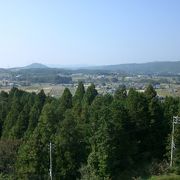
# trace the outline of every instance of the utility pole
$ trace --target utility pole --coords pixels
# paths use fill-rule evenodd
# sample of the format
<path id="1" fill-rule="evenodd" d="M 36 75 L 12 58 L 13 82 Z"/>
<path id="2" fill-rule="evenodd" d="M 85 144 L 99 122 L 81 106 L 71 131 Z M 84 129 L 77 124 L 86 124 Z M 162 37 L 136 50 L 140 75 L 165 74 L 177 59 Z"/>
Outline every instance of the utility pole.
<path id="1" fill-rule="evenodd" d="M 50 155 L 49 153 L 50 157 L 50 169 L 49 170 L 50 180 L 52 180 L 52 143 L 50 141 L 49 147 L 49 151 Z"/>
<path id="2" fill-rule="evenodd" d="M 174 166 L 173 165 L 173 158 L 175 146 L 174 137 L 175 126 L 176 124 L 180 124 L 180 117 L 176 116 L 173 116 L 172 127 L 171 143 L 171 152 L 170 163 L 170 167 Z"/>

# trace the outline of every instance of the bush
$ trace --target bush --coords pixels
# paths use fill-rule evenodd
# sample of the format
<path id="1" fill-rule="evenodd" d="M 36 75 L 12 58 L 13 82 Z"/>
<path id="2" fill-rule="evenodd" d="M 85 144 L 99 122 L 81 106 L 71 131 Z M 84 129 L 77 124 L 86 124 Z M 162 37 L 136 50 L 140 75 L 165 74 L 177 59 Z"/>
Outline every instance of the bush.
<path id="1" fill-rule="evenodd" d="M 5 175 L 1 173 L 0 174 L 0 180 L 13 180 L 13 177 L 11 176 Z"/>

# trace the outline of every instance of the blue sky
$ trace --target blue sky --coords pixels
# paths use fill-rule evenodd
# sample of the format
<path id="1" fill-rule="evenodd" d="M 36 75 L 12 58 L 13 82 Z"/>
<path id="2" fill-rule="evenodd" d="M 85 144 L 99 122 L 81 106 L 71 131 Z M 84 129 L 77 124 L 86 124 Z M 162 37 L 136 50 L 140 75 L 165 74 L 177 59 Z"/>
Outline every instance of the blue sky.
<path id="1" fill-rule="evenodd" d="M 83 64 L 92 65 L 111 64 L 130 63 L 134 62 L 139 63 L 153 61 L 167 61 L 180 60 L 180 0 L 0 0 L 0 67 L 6 67 L 21 66 L 36 62 L 47 64 L 74 65 Z"/>

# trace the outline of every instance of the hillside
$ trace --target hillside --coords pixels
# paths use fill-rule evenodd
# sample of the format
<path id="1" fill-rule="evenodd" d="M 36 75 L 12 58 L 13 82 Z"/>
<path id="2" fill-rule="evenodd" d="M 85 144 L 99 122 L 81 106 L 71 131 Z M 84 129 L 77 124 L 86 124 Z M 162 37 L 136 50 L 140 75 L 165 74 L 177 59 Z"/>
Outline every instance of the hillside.
<path id="1" fill-rule="evenodd" d="M 28 65 L 22 68 L 25 69 L 42 69 L 47 68 L 49 67 L 45 65 L 40 63 L 33 63 L 29 65 Z"/>
<path id="2" fill-rule="evenodd" d="M 8 70 L 13 71 L 19 71 L 21 70 L 26 71 L 26 70 L 37 71 L 39 74 L 39 69 L 41 69 L 43 71 L 48 69 L 48 73 L 51 72 L 65 72 L 69 74 L 70 73 L 96 73 L 115 72 L 119 72 L 127 74 L 156 74 L 167 75 L 180 74 L 180 61 L 174 61 L 170 62 L 159 62 L 139 63 L 123 64 L 109 65 L 99 66 L 83 67 L 74 69 L 72 68 L 63 68 L 65 69 L 59 68 L 52 68 L 45 65 L 44 64 L 36 63 L 31 64 L 24 67 L 12 68 Z"/>
<path id="3" fill-rule="evenodd" d="M 180 61 L 176 61 L 172 62 L 153 62 L 137 64 L 138 63 L 128 64 L 123 64 L 111 65 L 101 66 L 91 67 L 91 69 L 97 69 L 113 71 L 123 71 L 127 73 L 144 74 L 176 74 L 180 73 Z"/>

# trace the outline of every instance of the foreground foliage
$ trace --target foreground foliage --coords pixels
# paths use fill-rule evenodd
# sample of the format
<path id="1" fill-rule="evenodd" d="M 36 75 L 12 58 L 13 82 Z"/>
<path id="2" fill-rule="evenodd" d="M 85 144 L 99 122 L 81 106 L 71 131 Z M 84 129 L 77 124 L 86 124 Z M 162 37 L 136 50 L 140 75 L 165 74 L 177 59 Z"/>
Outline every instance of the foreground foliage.
<path id="1" fill-rule="evenodd" d="M 0 109 L 0 172 L 2 177 L 10 176 L 14 179 L 48 179 L 49 173 L 49 143 L 52 142 L 53 177 L 56 179 L 69 180 L 77 179 L 88 180 L 117 180 L 121 180 L 135 179 L 162 174 L 168 171 L 169 161 L 171 125 L 172 117 L 180 114 L 180 98 L 166 97 L 163 101 L 157 97 L 157 94 L 151 85 L 142 93 L 138 92 L 133 89 L 129 90 L 128 95 L 125 86 L 119 88 L 113 96 L 108 94 L 104 95 L 99 95 L 93 84 L 85 90 L 83 83 L 80 82 L 74 97 L 67 87 L 59 100 L 45 95 L 43 90 L 37 94 L 24 92 L 14 87 L 9 93 L 3 92 L 0 93 L 0 100 L 1 104 Z M 180 160 L 179 156 L 180 152 L 180 129 L 176 128 L 175 133 L 176 147 L 174 159 L 174 172 L 180 175 Z M 151 177 L 155 179 L 161 177 Z"/>

